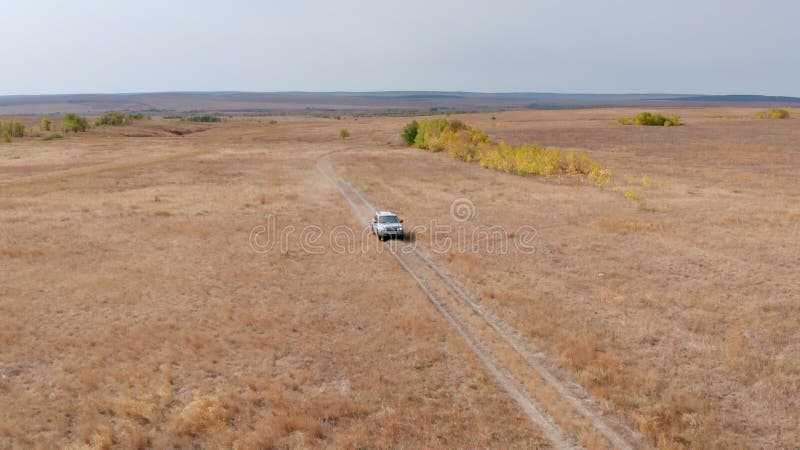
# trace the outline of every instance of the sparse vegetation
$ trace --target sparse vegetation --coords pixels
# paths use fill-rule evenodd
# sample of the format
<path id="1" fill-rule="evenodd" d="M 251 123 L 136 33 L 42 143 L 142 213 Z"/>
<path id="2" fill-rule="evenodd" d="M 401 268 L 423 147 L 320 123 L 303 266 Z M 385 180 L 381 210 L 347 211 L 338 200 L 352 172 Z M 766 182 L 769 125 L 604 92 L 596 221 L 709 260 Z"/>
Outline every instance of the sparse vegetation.
<path id="1" fill-rule="evenodd" d="M 128 124 L 136 120 L 144 119 L 149 120 L 151 117 L 140 113 L 131 113 L 127 114 L 116 111 L 112 111 L 95 119 L 94 124 L 96 126 L 115 126 Z"/>
<path id="2" fill-rule="evenodd" d="M 25 136 L 25 126 L 22 122 L 15 120 L 4 122 L 0 122 L 0 132 L 3 136 L 7 136 L 11 138 L 19 138 Z"/>
<path id="3" fill-rule="evenodd" d="M 778 108 L 774 108 L 769 111 L 764 111 L 759 113 L 759 119 L 786 119 L 790 118 L 791 114 L 789 110 L 785 109 Z"/>
<path id="4" fill-rule="evenodd" d="M 406 143 L 413 141 L 413 146 L 435 152 L 446 151 L 451 157 L 463 161 L 477 161 L 481 166 L 519 175 L 536 175 L 548 178 L 555 175 L 564 175 L 583 176 L 592 183 L 600 187 L 608 186 L 613 178 L 610 170 L 591 160 L 585 152 L 576 150 L 565 151 L 554 147 L 542 147 L 536 144 L 530 145 L 513 146 L 503 142 L 493 143 L 485 132 L 473 129 L 460 120 L 432 119 L 431 120 L 413 121 L 404 127 L 403 136 Z"/>
<path id="5" fill-rule="evenodd" d="M 623 235 L 633 233 L 653 233 L 663 231 L 663 226 L 659 223 L 636 218 L 612 217 L 606 217 L 598 221 L 598 226 L 604 229 L 616 232 Z"/>
<path id="6" fill-rule="evenodd" d="M 13 141 L 12 137 L 13 138 L 19 138 L 24 136 L 26 131 L 26 127 L 23 123 L 16 120 L 12 120 L 5 122 L 0 122 L 0 135 L 3 138 L 4 142 L 9 143 Z"/>
<path id="7" fill-rule="evenodd" d="M 66 133 L 67 132 L 85 132 L 90 126 L 88 120 L 84 117 L 78 115 L 74 113 L 68 113 L 64 118 L 61 125 L 61 130 Z"/>
<path id="8" fill-rule="evenodd" d="M 351 136 L 350 132 L 348 130 L 343 128 L 339 130 L 339 137 L 343 140 Z"/>
<path id="9" fill-rule="evenodd" d="M 126 119 L 125 114 L 120 112 L 113 111 L 106 114 L 95 119 L 94 126 L 114 126 L 121 125 L 127 122 Z"/>
<path id="10" fill-rule="evenodd" d="M 51 135 L 40 137 L 39 140 L 44 141 L 59 140 L 64 139 L 64 136 L 60 134 L 51 134 Z"/>
<path id="11" fill-rule="evenodd" d="M 131 121 L 138 120 L 151 120 L 151 116 L 146 114 L 140 113 L 136 112 L 138 113 L 130 113 L 126 114 L 126 118 Z"/>
<path id="12" fill-rule="evenodd" d="M 221 122 L 221 119 L 218 115 L 205 114 L 203 115 L 195 115 L 184 118 L 182 120 L 193 122 L 206 123 L 212 123 Z"/>
<path id="13" fill-rule="evenodd" d="M 627 189 L 624 194 L 625 198 L 632 204 L 638 207 L 643 207 L 645 202 L 644 196 L 640 193 L 632 189 Z"/>
<path id="14" fill-rule="evenodd" d="M 655 126 L 664 126 L 668 127 L 681 125 L 680 120 L 678 116 L 672 116 L 668 117 L 657 113 L 655 114 L 648 112 L 643 112 L 638 114 L 633 118 L 623 117 L 617 120 L 617 125 L 630 125 Z"/>

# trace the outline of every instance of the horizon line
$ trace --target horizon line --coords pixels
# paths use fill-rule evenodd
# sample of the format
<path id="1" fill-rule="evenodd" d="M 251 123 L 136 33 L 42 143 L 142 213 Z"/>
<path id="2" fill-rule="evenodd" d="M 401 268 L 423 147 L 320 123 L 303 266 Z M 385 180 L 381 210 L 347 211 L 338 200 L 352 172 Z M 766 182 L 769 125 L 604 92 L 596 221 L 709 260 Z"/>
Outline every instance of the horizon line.
<path id="1" fill-rule="evenodd" d="M 712 94 L 706 93 L 701 94 L 658 92 L 614 92 L 610 93 L 594 92 L 563 92 L 541 91 L 478 91 L 452 90 L 367 90 L 361 91 L 339 90 L 323 90 L 317 91 L 305 90 L 265 91 L 235 90 L 166 90 L 162 91 L 99 92 L 48 93 L 38 94 L 0 94 L 0 98 L 25 97 L 55 97 L 109 95 L 113 96 L 156 95 L 172 94 L 187 95 L 261 94 L 294 95 L 354 95 L 377 94 L 441 94 L 482 95 L 547 95 L 570 96 L 657 96 L 680 97 L 721 97 L 744 96 L 751 97 L 800 99 L 800 97 L 789 95 L 745 94 L 741 93 Z"/>

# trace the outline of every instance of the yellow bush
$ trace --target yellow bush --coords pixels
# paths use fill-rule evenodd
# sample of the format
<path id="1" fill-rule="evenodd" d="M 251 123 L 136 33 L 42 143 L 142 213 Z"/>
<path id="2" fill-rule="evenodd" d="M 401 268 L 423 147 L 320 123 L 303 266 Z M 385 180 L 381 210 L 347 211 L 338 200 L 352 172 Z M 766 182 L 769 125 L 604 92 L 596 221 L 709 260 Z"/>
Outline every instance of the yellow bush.
<path id="1" fill-rule="evenodd" d="M 785 109 L 775 108 L 769 111 L 759 112 L 759 118 L 764 119 L 786 119 L 791 116 L 790 112 Z"/>
<path id="2" fill-rule="evenodd" d="M 613 178 L 613 175 L 610 169 L 603 168 L 603 167 L 596 163 L 593 163 L 592 166 L 587 175 L 587 179 L 598 187 L 603 188 L 607 187 L 611 182 Z"/>
<path id="3" fill-rule="evenodd" d="M 629 200 L 632 204 L 638 207 L 643 207 L 645 200 L 643 195 L 629 188 L 624 194 L 625 198 Z"/>
<path id="4" fill-rule="evenodd" d="M 567 167 L 566 169 L 568 173 L 575 175 L 587 175 L 591 169 L 593 163 L 586 153 L 587 152 L 571 150 L 567 154 L 566 161 Z"/>
<path id="5" fill-rule="evenodd" d="M 471 129 L 468 125 L 456 120 L 449 123 L 445 118 L 412 122 L 406 129 L 412 126 L 416 132 L 413 143 L 415 147 L 426 149 L 433 152 L 446 151 L 452 158 L 464 161 L 477 161 L 481 166 L 519 175 L 535 175 L 548 178 L 554 175 L 586 176 L 589 181 L 601 188 L 610 184 L 612 179 L 611 171 L 604 168 L 589 158 L 586 152 L 573 150 L 565 152 L 558 148 L 524 144 L 516 147 L 504 142 L 492 143 L 487 134 L 481 131 Z"/>
<path id="6" fill-rule="evenodd" d="M 475 157 L 477 149 L 473 143 L 469 132 L 464 130 L 458 131 L 451 129 L 449 129 L 444 131 L 440 137 L 439 141 L 444 151 L 445 151 L 454 158 L 464 161 L 472 161 Z"/>

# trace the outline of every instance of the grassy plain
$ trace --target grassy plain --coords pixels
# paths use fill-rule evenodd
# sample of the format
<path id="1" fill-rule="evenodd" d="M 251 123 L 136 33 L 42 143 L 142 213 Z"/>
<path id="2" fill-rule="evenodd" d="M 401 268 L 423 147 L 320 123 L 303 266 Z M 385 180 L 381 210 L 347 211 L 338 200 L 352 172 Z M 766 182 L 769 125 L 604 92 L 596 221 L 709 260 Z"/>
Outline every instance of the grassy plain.
<path id="1" fill-rule="evenodd" d="M 219 124 L 191 124 L 159 119 L 92 131 L 48 143 L 23 137 L 0 148 L 0 447 L 106 446 L 147 447 L 533 447 L 549 445 L 489 376 L 409 277 L 371 243 L 367 251 L 337 252 L 323 239 L 321 253 L 302 251 L 298 232 L 309 224 L 328 231 L 358 223 L 336 190 L 316 169 L 315 160 L 328 152 L 338 171 L 378 204 L 401 215 L 421 246 L 430 246 L 432 220 L 467 230 L 487 224 L 512 232 L 523 226 L 535 227 L 534 251 L 450 251 L 436 256 L 502 318 L 517 328 L 574 379 L 663 448 L 782 447 L 800 442 L 800 179 L 800 127 L 797 120 L 758 121 L 758 109 L 706 108 L 661 111 L 681 117 L 682 127 L 617 127 L 616 118 L 640 112 L 621 109 L 507 112 L 457 116 L 495 139 L 581 149 L 614 172 L 614 185 L 603 190 L 566 178 L 519 177 L 394 144 L 407 119 L 383 117 L 330 119 L 299 117 L 233 119 Z M 276 231 L 296 227 L 285 247 L 257 253 L 249 243 L 253 228 L 267 224 L 266 215 L 274 215 Z M 451 217 L 450 204 L 462 197 L 474 204 L 475 217 L 462 223 Z M 338 136 L 343 127 L 352 133 L 346 140 Z"/>

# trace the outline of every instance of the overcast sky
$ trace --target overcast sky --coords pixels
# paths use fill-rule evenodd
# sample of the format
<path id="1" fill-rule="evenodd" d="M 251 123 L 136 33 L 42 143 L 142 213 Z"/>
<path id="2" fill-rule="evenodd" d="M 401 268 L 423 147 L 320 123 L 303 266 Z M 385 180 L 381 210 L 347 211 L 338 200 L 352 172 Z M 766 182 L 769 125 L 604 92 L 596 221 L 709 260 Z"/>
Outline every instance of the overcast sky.
<path id="1" fill-rule="evenodd" d="M 569 0 L 418 1 L 414 0 L 263 1 L 149 0 L 120 1 L 96 0 L 36 0 L 3 5 L 0 32 L 3 57 L 0 72 L 0 95 L 65 93 L 183 91 L 289 91 L 460 90 L 489 92 L 648 93 L 738 93 L 800 96 L 800 2 L 792 0 L 669 0 L 665 2 Z"/>

